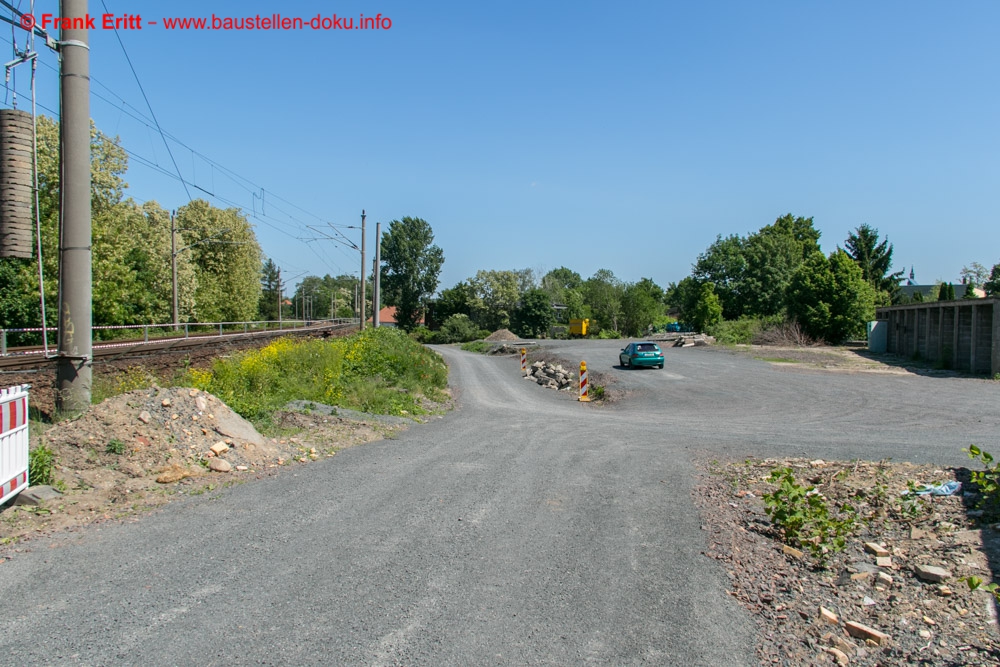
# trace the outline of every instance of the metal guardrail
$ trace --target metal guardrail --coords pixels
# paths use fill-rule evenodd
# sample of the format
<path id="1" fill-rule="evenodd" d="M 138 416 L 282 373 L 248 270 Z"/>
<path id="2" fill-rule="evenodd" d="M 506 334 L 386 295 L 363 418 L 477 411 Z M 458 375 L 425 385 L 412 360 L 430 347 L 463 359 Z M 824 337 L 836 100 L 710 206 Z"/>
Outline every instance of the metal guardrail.
<path id="1" fill-rule="evenodd" d="M 92 326 L 93 331 L 142 331 L 142 336 L 130 337 L 92 343 L 92 349 L 120 347 L 151 342 L 150 332 L 154 332 L 153 342 L 196 337 L 216 337 L 237 336 L 262 331 L 287 331 L 317 326 L 347 326 L 358 323 L 358 318 L 337 318 L 328 320 L 292 320 L 200 323 L 118 325 Z M 0 356 L 29 355 L 44 354 L 44 349 L 25 348 L 12 352 L 8 350 L 7 333 L 57 333 L 55 328 L 45 330 L 38 328 L 22 328 L 0 329 Z"/>

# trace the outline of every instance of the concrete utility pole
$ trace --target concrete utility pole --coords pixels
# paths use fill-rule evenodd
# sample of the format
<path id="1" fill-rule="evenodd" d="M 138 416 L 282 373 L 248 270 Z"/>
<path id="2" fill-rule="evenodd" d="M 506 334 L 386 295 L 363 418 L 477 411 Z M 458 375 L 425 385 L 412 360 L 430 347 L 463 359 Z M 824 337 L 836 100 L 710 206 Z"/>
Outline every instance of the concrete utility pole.
<path id="1" fill-rule="evenodd" d="M 376 222 L 375 264 L 373 282 L 374 280 L 373 291 L 373 324 L 376 329 L 380 326 L 380 305 L 381 301 L 380 280 L 381 250 L 381 222 Z"/>
<path id="2" fill-rule="evenodd" d="M 89 46 L 86 19 L 88 12 L 87 0 L 60 0 L 60 9 L 63 25 L 84 27 L 62 28 L 59 41 L 60 65 L 60 172 L 61 194 L 59 252 L 59 316 L 56 408 L 66 412 L 80 412 L 88 409 L 91 401 L 92 375 L 92 302 L 90 108 Z"/>
<path id="3" fill-rule="evenodd" d="M 361 271 L 360 275 L 361 279 L 360 288 L 360 311 L 359 330 L 364 330 L 365 326 L 365 279 L 364 274 L 366 270 L 365 245 L 365 223 L 366 215 L 363 209 L 361 216 L 362 225 L 361 248 Z"/>
<path id="4" fill-rule="evenodd" d="M 373 328 L 378 328 L 379 322 L 377 287 L 377 277 L 373 279 L 372 299 L 373 303 L 372 309 L 373 313 Z M 378 267 L 377 258 L 372 258 L 373 266 L 373 277 L 377 275 Z"/>

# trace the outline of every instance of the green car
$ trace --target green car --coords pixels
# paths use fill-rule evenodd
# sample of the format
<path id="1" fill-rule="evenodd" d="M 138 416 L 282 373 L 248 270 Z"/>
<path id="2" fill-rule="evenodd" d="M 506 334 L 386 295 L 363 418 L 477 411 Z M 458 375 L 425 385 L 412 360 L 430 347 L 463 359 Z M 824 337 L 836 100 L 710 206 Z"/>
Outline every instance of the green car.
<path id="1" fill-rule="evenodd" d="M 664 356 L 659 346 L 653 342 L 633 342 L 621 350 L 619 357 L 621 367 L 640 367 L 647 366 L 651 367 L 655 366 L 661 369 L 664 367 Z"/>

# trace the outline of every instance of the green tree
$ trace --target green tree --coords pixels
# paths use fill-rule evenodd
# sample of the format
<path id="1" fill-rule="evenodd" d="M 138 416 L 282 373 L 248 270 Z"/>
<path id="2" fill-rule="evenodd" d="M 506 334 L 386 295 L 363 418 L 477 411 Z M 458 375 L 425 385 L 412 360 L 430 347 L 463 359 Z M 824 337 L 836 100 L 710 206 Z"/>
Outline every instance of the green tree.
<path id="1" fill-rule="evenodd" d="M 849 234 L 845 242 L 846 253 L 861 267 L 863 277 L 878 294 L 878 304 L 885 305 L 898 301 L 901 281 L 905 271 L 891 272 L 893 248 L 887 238 L 879 242 L 879 231 L 867 224 L 862 224 Z"/>
<path id="2" fill-rule="evenodd" d="M 621 300 L 623 333 L 628 336 L 642 336 L 663 312 L 663 290 L 649 278 L 644 278 L 639 282 L 626 285 L 623 290 Z"/>
<path id="3" fill-rule="evenodd" d="M 875 291 L 864 278 L 861 269 L 853 259 L 839 248 L 827 258 L 820 252 L 814 252 L 796 271 L 789 286 L 787 302 L 789 315 L 795 318 L 809 336 L 835 344 L 847 339 L 863 335 L 866 322 L 874 317 Z"/>
<path id="4" fill-rule="evenodd" d="M 975 285 L 971 282 L 966 283 L 964 293 L 962 299 L 974 299 L 979 298 L 975 291 Z"/>
<path id="5" fill-rule="evenodd" d="M 690 322 L 693 316 L 696 305 L 701 295 L 701 283 L 691 275 L 676 283 L 669 286 L 664 297 L 667 305 L 672 308 L 678 309 L 680 313 L 679 319 L 683 322 Z"/>
<path id="6" fill-rule="evenodd" d="M 245 216 L 236 208 L 218 209 L 204 200 L 196 199 L 177 210 L 176 219 L 192 261 L 197 268 L 197 285 L 195 295 L 195 320 L 203 322 L 241 321 L 254 319 L 258 312 L 261 291 L 260 272 L 262 253 L 251 226 Z"/>
<path id="7" fill-rule="evenodd" d="M 583 282 L 581 276 L 576 272 L 564 267 L 560 267 L 550 271 L 543 276 L 541 280 L 540 288 L 547 292 L 554 303 L 565 303 L 567 290 L 579 290 Z"/>
<path id="8" fill-rule="evenodd" d="M 473 318 L 480 327 L 491 330 L 510 327 L 513 314 L 521 297 L 520 286 L 520 277 L 516 271 L 479 270 L 476 275 L 468 281 L 474 294 L 471 304 L 473 311 Z"/>
<path id="9" fill-rule="evenodd" d="M 278 307 L 280 274 L 279 269 L 272 259 L 268 258 L 261 267 L 261 294 L 258 311 L 258 316 L 261 320 L 272 321 L 278 319 Z"/>
<path id="10" fill-rule="evenodd" d="M 719 235 L 706 251 L 698 256 L 691 275 L 697 283 L 711 282 L 723 308 L 723 316 L 727 319 L 736 319 L 742 314 L 744 307 L 742 295 L 747 267 L 747 259 L 745 255 L 745 240 L 736 234 L 725 238 Z M 700 288 L 687 305 L 692 308 L 700 294 Z"/>
<path id="11" fill-rule="evenodd" d="M 622 298 L 624 287 L 620 280 L 609 269 L 600 269 L 589 279 L 583 285 L 583 295 L 586 303 L 591 309 L 601 329 L 607 329 L 620 333 L 622 322 Z"/>
<path id="12" fill-rule="evenodd" d="M 532 338 L 537 338 L 545 336 L 554 321 L 554 313 L 549 295 L 546 291 L 539 289 L 532 289 L 523 294 L 520 302 L 514 312 L 513 323 L 513 331 L 521 337 Z"/>
<path id="13" fill-rule="evenodd" d="M 749 237 L 743 246 L 747 264 L 741 288 L 741 295 L 744 306 L 742 314 L 754 316 L 769 316 L 781 313 L 785 306 L 785 295 L 793 274 L 806 258 L 819 250 L 818 240 L 821 233 L 813 227 L 813 218 L 796 217 L 788 213 Z"/>
<path id="14" fill-rule="evenodd" d="M 473 288 L 467 281 L 461 281 L 451 288 L 447 288 L 442 290 L 438 299 L 434 302 L 433 307 L 434 321 L 443 322 L 452 316 L 460 314 L 470 316 L 473 311 L 473 302 L 475 295 Z"/>
<path id="15" fill-rule="evenodd" d="M 950 282 L 942 282 L 938 288 L 938 300 L 943 301 L 956 300 L 956 295 L 954 287 Z"/>
<path id="16" fill-rule="evenodd" d="M 701 285 L 698 299 L 691 314 L 689 323 L 698 331 L 709 332 L 723 319 L 721 301 L 715 292 L 713 283 L 707 282 Z"/>
<path id="17" fill-rule="evenodd" d="M 399 326 L 407 331 L 412 330 L 420 320 L 429 298 L 437 289 L 439 274 L 444 261 L 443 250 L 433 243 L 434 236 L 430 225 L 421 218 L 405 217 L 400 220 L 392 220 L 382 240 L 381 253 L 383 264 L 381 271 L 381 286 L 384 303 L 396 307 L 396 319 Z"/>
<path id="18" fill-rule="evenodd" d="M 984 289 L 989 297 L 1000 297 L 1000 263 L 993 265 L 988 280 L 983 285 Z"/>

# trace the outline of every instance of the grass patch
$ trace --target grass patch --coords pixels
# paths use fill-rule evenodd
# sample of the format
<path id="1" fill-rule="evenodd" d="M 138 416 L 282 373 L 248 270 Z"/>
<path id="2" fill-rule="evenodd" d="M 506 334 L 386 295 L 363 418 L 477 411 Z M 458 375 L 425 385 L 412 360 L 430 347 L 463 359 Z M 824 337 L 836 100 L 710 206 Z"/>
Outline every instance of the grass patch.
<path id="1" fill-rule="evenodd" d="M 135 390 L 148 388 L 156 384 L 156 378 L 141 366 L 129 366 L 127 369 L 111 377 L 97 376 L 94 380 L 92 390 L 91 403 L 96 405 L 109 398 Z"/>
<path id="2" fill-rule="evenodd" d="M 446 400 L 447 368 L 440 356 L 393 328 L 369 329 L 345 338 L 306 341 L 281 338 L 260 349 L 243 352 L 226 359 L 217 359 L 210 370 L 190 369 L 185 383 L 214 394 L 238 413 L 264 429 L 271 426 L 273 413 L 292 400 L 303 400 L 379 414 L 409 416 L 430 413 L 429 404 Z"/>
<path id="3" fill-rule="evenodd" d="M 797 360 L 788 358 L 780 357 L 755 357 L 756 359 L 769 362 L 776 363 L 797 363 Z"/>
<path id="4" fill-rule="evenodd" d="M 478 340 L 476 341 L 466 342 L 461 345 L 461 350 L 482 354 L 486 354 L 492 349 L 493 345 L 483 340 Z"/>

